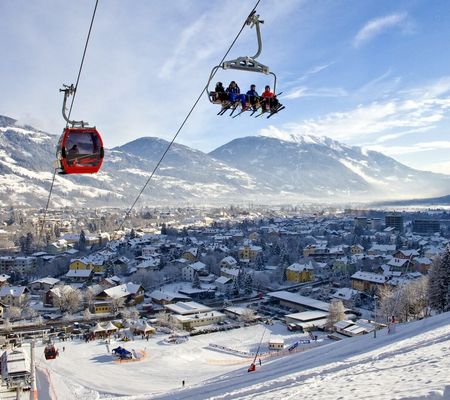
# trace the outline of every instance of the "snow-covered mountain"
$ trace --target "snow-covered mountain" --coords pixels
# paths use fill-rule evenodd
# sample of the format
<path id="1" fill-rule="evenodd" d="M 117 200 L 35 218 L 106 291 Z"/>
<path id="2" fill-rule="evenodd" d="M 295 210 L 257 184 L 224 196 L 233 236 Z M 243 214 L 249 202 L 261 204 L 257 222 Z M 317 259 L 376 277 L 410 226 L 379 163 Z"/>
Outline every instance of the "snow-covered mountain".
<path id="1" fill-rule="evenodd" d="M 204 204 L 238 201 L 244 196 L 245 200 L 271 189 L 264 187 L 249 175 L 203 153 L 178 144 L 174 144 L 143 195 L 141 204 L 151 204 L 156 205 L 161 202 L 172 205 L 189 203 Z M 95 206 L 104 205 L 128 207 L 143 186 L 168 144 L 164 139 L 145 137 L 131 142 L 121 147 L 106 151 L 104 164 L 100 173 L 92 175 L 64 176 L 57 175 L 51 203 L 55 206 L 63 205 L 70 206 L 80 205 Z M 55 157 L 55 147 L 58 138 L 29 126 L 19 126 L 16 120 L 0 116 L 0 205 L 21 205 L 42 206 L 46 201 L 53 174 L 52 163 Z"/>
<path id="2" fill-rule="evenodd" d="M 166 204 L 177 205 L 194 203 L 204 205 L 254 202 L 261 203 L 284 203 L 308 200 L 317 201 L 348 201 L 417 198 L 446 195 L 450 193 L 450 177 L 411 169 L 377 152 L 363 152 L 360 148 L 347 146 L 327 138 L 304 137 L 289 141 L 265 137 L 248 137 L 234 140 L 209 154 L 178 144 L 173 145 L 142 197 L 140 204 Z M 167 140 L 145 137 L 106 151 L 104 166 L 99 174 L 80 176 L 56 176 L 51 206 L 97 206 L 102 205 L 127 207 L 141 189 L 168 145 Z M 58 137 L 28 126 L 21 125 L 14 119 L 0 116 L 0 205 L 17 205 L 40 206 L 45 205 L 53 174 L 53 161 Z"/>
<path id="3" fill-rule="evenodd" d="M 253 176 L 260 182 L 267 186 L 276 188 L 288 198 L 294 198 L 301 195 L 315 199 L 326 200 L 332 196 L 336 200 L 372 200 L 376 198 L 398 199 L 428 197 L 448 194 L 450 190 L 450 176 L 415 170 L 404 165 L 378 152 L 364 150 L 359 147 L 345 145 L 326 137 L 304 136 L 292 137 L 286 140 L 262 136 L 253 136 L 236 139 L 215 150 L 209 154 Z"/>

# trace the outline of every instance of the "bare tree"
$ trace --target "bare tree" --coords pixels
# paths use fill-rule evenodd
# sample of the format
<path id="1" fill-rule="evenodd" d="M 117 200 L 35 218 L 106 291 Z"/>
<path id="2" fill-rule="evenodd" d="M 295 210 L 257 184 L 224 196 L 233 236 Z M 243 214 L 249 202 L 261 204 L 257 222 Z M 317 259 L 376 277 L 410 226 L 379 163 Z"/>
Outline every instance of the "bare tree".
<path id="1" fill-rule="evenodd" d="M 80 309 L 83 297 L 79 289 L 75 289 L 69 286 L 64 286 L 59 289 L 60 295 L 55 297 L 55 305 L 58 306 L 63 313 L 66 312 L 72 314 Z"/>
<path id="2" fill-rule="evenodd" d="M 123 308 L 123 307 L 125 303 L 125 298 L 121 297 L 119 298 L 113 298 L 110 303 L 111 307 L 111 312 L 112 314 L 116 314 L 119 310 L 119 309 Z"/>
<path id="3" fill-rule="evenodd" d="M 92 319 L 92 314 L 88 308 L 86 308 L 83 312 L 83 319 L 86 321 L 88 321 Z"/>
<path id="4" fill-rule="evenodd" d="M 17 320 L 21 318 L 22 309 L 19 307 L 14 306 L 10 306 L 7 310 L 8 310 L 7 315 L 8 315 L 8 319 L 13 320 Z"/>

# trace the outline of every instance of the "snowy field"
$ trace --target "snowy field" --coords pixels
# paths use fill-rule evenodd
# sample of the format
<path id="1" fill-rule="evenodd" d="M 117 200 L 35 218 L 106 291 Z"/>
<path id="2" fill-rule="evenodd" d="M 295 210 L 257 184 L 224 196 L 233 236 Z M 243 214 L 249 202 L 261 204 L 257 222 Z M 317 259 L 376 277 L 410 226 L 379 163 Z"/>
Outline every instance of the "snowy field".
<path id="1" fill-rule="evenodd" d="M 263 365 L 253 373 L 247 373 L 248 361 L 241 357 L 216 352 L 205 348 L 211 343 L 246 350 L 254 349 L 260 339 L 265 326 L 258 326 L 194 337 L 189 342 L 178 345 L 160 345 L 163 336 L 158 336 L 148 342 L 140 340 L 128 344 L 127 348 L 146 349 L 148 356 L 144 361 L 126 364 L 114 364 L 106 353 L 105 344 L 66 342 L 66 351 L 55 361 L 40 360 L 40 383 L 45 396 L 39 398 L 66 399 L 113 399 L 125 395 L 127 400 L 157 399 L 161 400 L 186 399 L 303 399 L 325 400 L 384 399 L 425 400 L 450 399 L 450 312 L 410 324 L 397 326 L 396 333 L 388 334 L 386 330 L 378 332 L 376 339 L 368 335 L 331 343 L 324 342 L 322 346 L 281 358 L 263 359 Z M 286 334 L 286 343 L 291 343 L 302 335 L 290 335 L 282 325 L 268 326 L 275 334 L 282 333 Z M 48 369 L 50 379 L 46 380 L 41 371 Z M 180 389 L 182 379 L 186 380 L 186 388 Z"/>
<path id="2" fill-rule="evenodd" d="M 180 388 L 183 380 L 189 385 L 198 384 L 207 379 L 211 379 L 250 364 L 249 358 L 229 354 L 208 348 L 210 343 L 244 352 L 255 352 L 263 336 L 261 351 L 267 352 L 267 343 L 271 335 L 284 336 L 287 346 L 301 339 L 307 339 L 308 335 L 289 332 L 283 324 L 273 325 L 259 325 L 210 334 L 191 337 L 187 342 L 179 344 L 165 344 L 164 340 L 170 335 L 157 334 L 148 341 L 136 337 L 135 341 L 124 343 L 111 340 L 110 350 L 120 345 L 130 350 L 145 351 L 146 355 L 142 361 L 117 363 L 108 352 L 104 341 L 95 341 L 87 343 L 83 341 L 68 341 L 56 344 L 61 356 L 54 360 L 45 360 L 42 346 L 36 349 L 39 371 L 39 381 L 46 398 L 59 399 L 96 399 L 100 397 L 164 393 L 168 391 Z M 61 351 L 64 345 L 65 351 Z"/>

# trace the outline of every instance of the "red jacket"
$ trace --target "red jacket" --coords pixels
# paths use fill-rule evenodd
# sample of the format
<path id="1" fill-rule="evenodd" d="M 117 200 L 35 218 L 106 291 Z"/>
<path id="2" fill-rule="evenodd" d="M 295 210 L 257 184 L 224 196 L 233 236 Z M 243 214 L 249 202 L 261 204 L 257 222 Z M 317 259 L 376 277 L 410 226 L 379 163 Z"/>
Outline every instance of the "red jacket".
<path id="1" fill-rule="evenodd" d="M 269 90 L 270 91 L 265 90 L 262 94 L 262 97 L 265 98 L 270 98 L 274 97 L 274 93 L 273 93 Z"/>

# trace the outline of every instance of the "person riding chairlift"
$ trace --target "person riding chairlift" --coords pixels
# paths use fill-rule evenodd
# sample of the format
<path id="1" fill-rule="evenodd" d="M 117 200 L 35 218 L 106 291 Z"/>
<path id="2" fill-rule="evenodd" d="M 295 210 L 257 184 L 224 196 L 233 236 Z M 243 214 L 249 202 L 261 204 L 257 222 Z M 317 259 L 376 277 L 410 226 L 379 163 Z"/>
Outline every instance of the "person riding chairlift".
<path id="1" fill-rule="evenodd" d="M 231 81 L 230 84 L 226 90 L 227 94 L 228 92 L 229 99 L 232 103 L 236 103 L 238 100 L 241 104 L 243 109 L 246 109 L 246 99 L 245 95 L 241 94 L 240 93 L 240 89 L 239 87 L 235 81 Z"/>
<path id="2" fill-rule="evenodd" d="M 275 94 L 270 90 L 270 86 L 266 84 L 265 89 L 266 90 L 262 93 L 263 105 L 263 106 L 267 111 L 277 109 L 279 105 L 279 103 L 277 99 Z"/>
<path id="3" fill-rule="evenodd" d="M 223 102 L 228 100 L 228 96 L 226 92 L 225 93 L 225 89 L 223 86 L 222 82 L 217 82 L 215 88 L 215 98 Z"/>
<path id="4" fill-rule="evenodd" d="M 247 91 L 246 96 L 252 107 L 255 112 L 258 107 L 259 99 L 259 95 L 256 90 L 256 85 L 254 84 L 252 84 L 249 91 Z"/>

